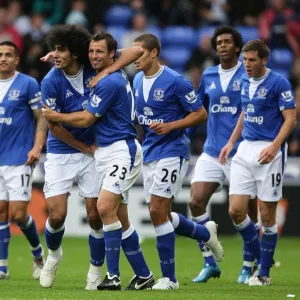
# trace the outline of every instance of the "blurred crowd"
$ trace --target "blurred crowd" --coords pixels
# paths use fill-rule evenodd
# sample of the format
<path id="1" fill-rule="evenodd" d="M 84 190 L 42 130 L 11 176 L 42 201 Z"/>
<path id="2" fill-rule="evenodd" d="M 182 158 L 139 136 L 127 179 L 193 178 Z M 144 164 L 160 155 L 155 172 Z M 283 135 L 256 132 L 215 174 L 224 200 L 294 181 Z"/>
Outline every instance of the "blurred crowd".
<path id="1" fill-rule="evenodd" d="M 47 51 L 44 42 L 45 35 L 54 24 L 79 24 L 85 27 L 92 33 L 102 30 L 106 30 L 114 35 L 118 42 L 120 48 L 130 46 L 135 37 L 146 32 L 151 32 L 159 37 L 162 43 L 162 53 L 161 58 L 163 63 L 186 75 L 197 89 L 204 69 L 218 63 L 218 59 L 210 46 L 210 38 L 216 26 L 227 24 L 237 27 L 241 32 L 245 41 L 255 38 L 260 38 L 268 44 L 272 51 L 269 66 L 290 79 L 294 89 L 297 106 L 297 116 L 300 121 L 300 0 L 150 0 L 0 0 L 0 41 L 11 40 L 20 48 L 21 54 L 20 71 L 32 76 L 40 82 L 52 66 L 39 60 Z M 192 147 L 192 154 L 201 154 L 207 128 L 203 125 L 191 131 Z M 297 126 L 289 141 L 289 155 L 300 156 L 300 122 Z M 134 76 L 134 67 L 129 66 L 126 70 L 130 77 Z"/>

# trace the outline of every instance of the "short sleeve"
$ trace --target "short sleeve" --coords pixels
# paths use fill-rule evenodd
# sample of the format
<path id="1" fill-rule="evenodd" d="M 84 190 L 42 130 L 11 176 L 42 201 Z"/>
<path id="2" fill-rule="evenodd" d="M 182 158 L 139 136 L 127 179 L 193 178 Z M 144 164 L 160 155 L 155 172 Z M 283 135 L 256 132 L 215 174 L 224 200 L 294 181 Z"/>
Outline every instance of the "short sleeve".
<path id="1" fill-rule="evenodd" d="M 41 90 L 42 98 L 42 102 L 49 107 L 54 110 L 60 112 L 61 109 L 58 102 L 58 92 L 54 83 L 53 80 L 45 79 L 44 79 L 41 84 Z"/>
<path id="2" fill-rule="evenodd" d="M 278 95 L 278 103 L 280 111 L 287 109 L 295 108 L 295 101 L 292 89 L 292 87 L 288 80 L 284 78 L 281 78 L 278 82 L 278 87 L 277 91 Z"/>
<path id="3" fill-rule="evenodd" d="M 86 109 L 91 113 L 97 117 L 99 117 L 103 116 L 112 104 L 116 98 L 115 95 L 117 95 L 118 90 L 115 83 L 110 80 L 109 78 L 105 78 L 100 81 L 97 84 L 95 89 L 94 94 L 89 103 Z"/>
<path id="4" fill-rule="evenodd" d="M 200 99 L 194 89 L 190 81 L 185 78 L 182 76 L 177 76 L 175 82 L 176 88 L 175 90 L 176 96 L 179 100 L 185 111 L 191 112 L 196 111 L 202 107 L 203 105 Z"/>

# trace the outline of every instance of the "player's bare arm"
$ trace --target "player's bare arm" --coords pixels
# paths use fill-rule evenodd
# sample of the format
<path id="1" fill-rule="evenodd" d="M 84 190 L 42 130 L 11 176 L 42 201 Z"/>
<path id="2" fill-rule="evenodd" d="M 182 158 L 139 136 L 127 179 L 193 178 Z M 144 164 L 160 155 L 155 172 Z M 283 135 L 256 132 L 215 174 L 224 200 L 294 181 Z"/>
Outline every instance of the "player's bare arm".
<path id="1" fill-rule="evenodd" d="M 160 123 L 154 122 L 149 125 L 149 127 L 159 135 L 164 135 L 174 130 L 176 130 L 188 128 L 195 126 L 207 120 L 207 113 L 204 107 L 201 107 L 200 109 L 187 115 L 185 118 L 173 122 L 165 123 Z"/>
<path id="2" fill-rule="evenodd" d="M 25 165 L 29 165 L 36 166 L 40 158 L 41 152 L 45 142 L 47 133 L 47 125 L 43 117 L 42 113 L 40 109 L 37 109 L 33 110 L 34 117 L 36 121 L 36 122 L 35 142 L 33 147 L 27 154 L 28 158 L 25 164 Z"/>
<path id="3" fill-rule="evenodd" d="M 44 104 L 42 102 L 43 110 L 42 108 L 43 114 L 44 116 L 47 121 L 53 122 L 64 123 L 70 126 L 82 128 L 85 128 L 90 126 L 95 123 L 97 119 L 94 115 L 87 111 L 75 112 L 68 114 L 63 113 L 59 113 L 53 110 Z"/>
<path id="4" fill-rule="evenodd" d="M 224 165 L 227 163 L 227 159 L 229 156 L 234 146 L 234 145 L 241 136 L 244 125 L 244 111 L 242 111 L 239 118 L 236 126 L 228 142 L 222 149 L 219 156 L 219 160 L 222 165 Z"/>
<path id="5" fill-rule="evenodd" d="M 260 164 L 267 164 L 271 162 L 273 160 L 282 144 L 285 142 L 295 127 L 297 122 L 296 117 L 296 109 L 294 108 L 292 109 L 288 109 L 283 111 L 282 113 L 284 118 L 284 122 L 278 134 L 273 142 L 268 147 L 264 148 L 260 154 L 259 160 L 258 160 Z"/>
<path id="6" fill-rule="evenodd" d="M 112 73 L 125 67 L 136 60 L 143 55 L 144 51 L 142 47 L 138 46 L 131 46 L 131 47 L 120 49 L 118 51 L 119 55 L 117 60 L 112 64 L 108 67 L 104 69 L 95 76 L 90 83 L 90 86 L 93 87 L 97 84 L 98 81 L 102 79 L 106 76 Z"/>
<path id="7" fill-rule="evenodd" d="M 77 139 L 66 129 L 60 124 L 55 122 L 48 122 L 48 126 L 50 131 L 53 136 L 59 139 L 65 143 L 66 144 L 79 151 L 83 153 L 89 154 L 93 154 L 95 150 L 92 146 L 90 146 L 83 142 Z"/>

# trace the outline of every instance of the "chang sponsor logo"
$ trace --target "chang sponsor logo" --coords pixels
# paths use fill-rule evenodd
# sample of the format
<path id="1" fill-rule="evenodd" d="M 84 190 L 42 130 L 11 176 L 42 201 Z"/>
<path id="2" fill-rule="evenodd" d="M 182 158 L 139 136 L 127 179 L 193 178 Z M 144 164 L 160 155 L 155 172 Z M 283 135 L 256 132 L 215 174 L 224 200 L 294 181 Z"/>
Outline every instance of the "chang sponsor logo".
<path id="1" fill-rule="evenodd" d="M 12 118 L 0 118 L 0 124 L 2 124 L 11 125 L 12 123 Z"/>
<path id="2" fill-rule="evenodd" d="M 237 113 L 237 107 L 228 106 L 224 106 L 221 104 L 214 104 L 211 108 L 211 112 L 214 113 L 229 113 L 233 114 L 233 115 Z"/>
<path id="3" fill-rule="evenodd" d="M 247 112 L 245 112 L 244 116 L 244 120 L 251 123 L 256 123 L 260 125 L 263 124 L 264 120 L 264 117 L 262 116 L 249 116 Z"/>
<path id="4" fill-rule="evenodd" d="M 151 119 L 144 115 L 140 115 L 139 114 L 138 119 L 139 124 L 144 125 L 150 125 L 152 123 L 164 123 L 163 119 Z"/>

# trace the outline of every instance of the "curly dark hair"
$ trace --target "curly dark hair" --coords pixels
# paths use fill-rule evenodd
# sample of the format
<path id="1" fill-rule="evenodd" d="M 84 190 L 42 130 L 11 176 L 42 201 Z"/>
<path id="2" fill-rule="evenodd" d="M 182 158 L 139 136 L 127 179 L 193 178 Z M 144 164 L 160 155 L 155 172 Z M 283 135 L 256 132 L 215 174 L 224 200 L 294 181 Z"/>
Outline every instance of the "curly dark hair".
<path id="1" fill-rule="evenodd" d="M 90 39 L 91 35 L 86 29 L 80 26 L 76 25 L 57 25 L 50 30 L 46 37 L 45 41 L 51 51 L 54 50 L 56 45 L 69 49 L 72 55 L 78 56 L 78 60 L 80 64 L 84 64 L 89 63 L 88 56 L 88 51 Z"/>
<path id="2" fill-rule="evenodd" d="M 230 34 L 232 35 L 235 46 L 239 48 L 240 50 L 241 51 L 237 52 L 237 56 L 238 58 L 242 50 L 242 48 L 244 44 L 243 39 L 241 33 L 232 27 L 230 26 L 222 26 L 215 29 L 214 34 L 211 39 L 211 44 L 213 49 L 216 51 L 217 45 L 217 37 L 223 34 Z"/>

